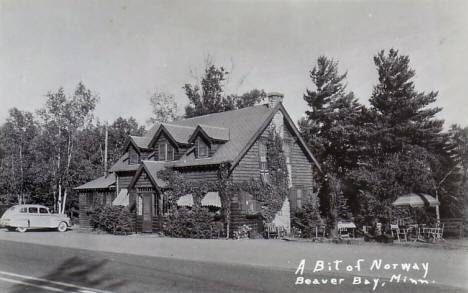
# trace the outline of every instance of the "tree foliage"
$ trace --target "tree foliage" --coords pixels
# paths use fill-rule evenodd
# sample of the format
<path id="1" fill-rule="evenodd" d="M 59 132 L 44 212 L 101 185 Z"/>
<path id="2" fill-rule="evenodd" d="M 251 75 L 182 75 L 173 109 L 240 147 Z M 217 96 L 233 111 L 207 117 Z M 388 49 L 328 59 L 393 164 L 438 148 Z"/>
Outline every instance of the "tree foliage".
<path id="1" fill-rule="evenodd" d="M 148 123 L 153 124 L 157 122 L 166 123 L 175 120 L 179 118 L 178 110 L 178 106 L 173 95 L 162 92 L 155 92 L 149 99 L 150 104 L 152 109 L 153 116 L 148 120 Z"/>
<path id="2" fill-rule="evenodd" d="M 347 73 L 339 74 L 338 67 L 338 62 L 321 55 L 317 60 L 317 64 L 310 72 L 310 78 L 314 87 L 311 91 L 309 88 L 303 96 L 310 109 L 306 111 L 306 117 L 299 121 L 300 130 L 306 141 L 321 164 L 322 172 L 316 174 L 320 189 L 319 195 L 323 212 L 328 216 L 332 223 L 336 222 L 339 218 L 338 214 L 346 214 L 340 210 L 348 210 L 342 187 L 342 181 L 345 177 L 346 172 L 356 167 L 360 146 L 357 142 L 361 131 L 360 120 L 361 106 L 352 92 L 347 92 L 345 81 Z"/>
<path id="3" fill-rule="evenodd" d="M 34 118 L 32 113 L 21 111 L 13 107 L 9 112 L 9 116 L 5 124 L 1 127 L 0 134 L 0 168 L 3 172 L 0 172 L 0 193 L 9 194 L 16 197 L 19 202 L 25 202 L 30 195 L 33 189 L 36 172 L 35 168 L 33 167 L 35 158 L 34 139 L 38 134 L 39 130 L 37 122 Z"/>
<path id="4" fill-rule="evenodd" d="M 225 93 L 225 87 L 229 73 L 222 66 L 218 67 L 209 62 L 207 64 L 202 78 L 200 84 L 185 84 L 183 88 L 190 104 L 185 107 L 185 118 L 189 118 L 208 114 L 221 112 L 238 109 L 251 106 L 265 98 L 266 95 L 264 91 L 255 89 L 241 95 L 237 95 L 233 94 L 229 95 Z"/>
<path id="5" fill-rule="evenodd" d="M 307 90 L 304 97 L 309 107 L 305 117 L 299 121 L 301 132 L 321 164 L 324 171 L 317 179 L 321 184 L 320 194 L 322 210 L 330 218 L 338 218 L 340 202 L 347 202 L 352 211 L 357 218 L 364 219 L 363 215 L 372 215 L 376 217 L 391 217 L 395 211 L 390 204 L 398 196 L 412 191 L 428 193 L 439 197 L 442 203 L 442 213 L 446 216 L 459 216 L 462 198 L 466 191 L 461 192 L 458 186 L 467 179 L 462 179 L 462 171 L 467 169 L 460 160 L 455 159 L 461 150 L 463 131 L 455 127 L 448 133 L 442 133 L 443 121 L 435 118 L 441 108 L 431 106 L 437 99 L 437 91 L 428 93 L 417 91 L 414 82 L 415 71 L 410 66 L 410 58 L 393 49 L 387 52 L 381 51 L 373 58 L 378 74 L 378 81 L 373 90 L 369 108 L 359 104 L 352 94 L 346 91 L 346 74 L 339 74 L 336 61 L 323 57 L 319 57 L 316 65 L 310 72 L 310 77 L 314 86 L 314 90 Z"/>
<path id="6" fill-rule="evenodd" d="M 46 103 L 37 113 L 24 112 L 14 108 L 10 110 L 8 119 L 0 128 L 0 187 L 1 201 L 9 203 L 40 203 L 59 210 L 77 208 L 78 196 L 72 188 L 103 175 L 104 169 L 104 156 L 105 124 L 94 121 L 93 116 L 94 109 L 99 98 L 80 83 L 71 95 L 66 95 L 63 88 L 48 93 Z M 133 118 L 119 118 L 108 126 L 109 136 L 109 161 L 111 165 L 122 155 L 123 148 L 128 141 L 128 135 L 144 135 L 144 128 Z M 60 194 L 62 204 L 59 206 Z M 63 199 L 67 193 L 67 200 Z"/>

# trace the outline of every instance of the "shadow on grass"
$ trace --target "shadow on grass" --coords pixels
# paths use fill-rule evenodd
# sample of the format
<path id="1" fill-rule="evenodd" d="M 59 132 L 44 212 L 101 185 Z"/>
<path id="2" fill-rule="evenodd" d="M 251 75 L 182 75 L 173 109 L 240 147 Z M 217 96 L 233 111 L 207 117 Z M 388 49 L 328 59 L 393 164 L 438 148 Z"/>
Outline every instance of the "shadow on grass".
<path id="1" fill-rule="evenodd" d="M 103 267 L 107 264 L 108 260 L 92 261 L 86 261 L 78 257 L 71 257 L 65 261 L 52 271 L 38 278 L 42 280 L 14 278 L 32 285 L 21 284 L 15 285 L 9 292 L 15 293 L 26 292 L 53 292 L 43 286 L 59 289 L 54 292 L 91 292 L 114 291 L 126 283 L 126 280 L 117 280 L 110 275 L 104 272 Z M 89 288 L 87 291 L 82 287 Z M 97 288 L 95 291 L 90 288 Z"/>

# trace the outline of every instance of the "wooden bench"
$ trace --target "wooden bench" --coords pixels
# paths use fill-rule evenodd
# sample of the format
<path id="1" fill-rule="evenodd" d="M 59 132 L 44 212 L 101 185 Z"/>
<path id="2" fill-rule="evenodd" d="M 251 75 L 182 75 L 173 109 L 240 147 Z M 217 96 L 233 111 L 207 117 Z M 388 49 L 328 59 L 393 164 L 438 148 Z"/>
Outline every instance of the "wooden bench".
<path id="1" fill-rule="evenodd" d="M 445 225 L 444 226 L 444 236 L 447 235 L 456 235 L 460 238 L 463 238 L 464 234 L 464 226 L 463 219 L 461 218 L 448 218 L 444 219 L 441 219 L 441 224 Z"/>

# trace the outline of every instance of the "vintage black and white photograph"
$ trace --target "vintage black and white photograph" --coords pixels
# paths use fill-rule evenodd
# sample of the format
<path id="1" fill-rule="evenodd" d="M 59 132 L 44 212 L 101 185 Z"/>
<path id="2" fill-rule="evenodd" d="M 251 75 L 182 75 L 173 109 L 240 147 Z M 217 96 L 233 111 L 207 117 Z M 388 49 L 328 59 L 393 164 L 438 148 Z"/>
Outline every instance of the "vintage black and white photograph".
<path id="1" fill-rule="evenodd" d="M 0 0 L 0 292 L 142 293 L 295 292 L 377 293 L 400 292 L 468 292 L 468 1 L 418 0 L 251 0 L 154 0 Z"/>

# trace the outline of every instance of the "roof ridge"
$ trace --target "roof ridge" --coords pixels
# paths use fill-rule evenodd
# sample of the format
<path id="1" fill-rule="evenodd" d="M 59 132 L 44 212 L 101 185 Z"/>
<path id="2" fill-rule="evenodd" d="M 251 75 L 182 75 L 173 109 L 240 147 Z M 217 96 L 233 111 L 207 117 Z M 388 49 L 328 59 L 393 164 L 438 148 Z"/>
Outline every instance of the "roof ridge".
<path id="1" fill-rule="evenodd" d="M 184 128 L 195 129 L 195 127 L 182 125 L 167 123 L 161 123 L 162 126 L 168 125 L 177 127 Z M 178 120 L 181 121 L 183 120 Z"/>
<path id="2" fill-rule="evenodd" d="M 211 128 L 226 129 L 228 130 L 229 128 L 226 127 L 212 126 L 208 124 L 198 124 L 198 126 L 203 127 L 203 126 L 207 126 Z"/>
<path id="3" fill-rule="evenodd" d="M 198 116 L 182 119 L 174 121 L 174 122 L 185 121 L 195 119 L 202 117 L 212 116 L 213 115 L 217 115 L 230 112 L 246 110 L 247 109 L 254 108 L 258 107 L 267 106 L 266 104 L 258 104 L 260 105 L 255 105 L 238 109 L 236 109 L 225 111 L 213 113 L 210 113 Z"/>

